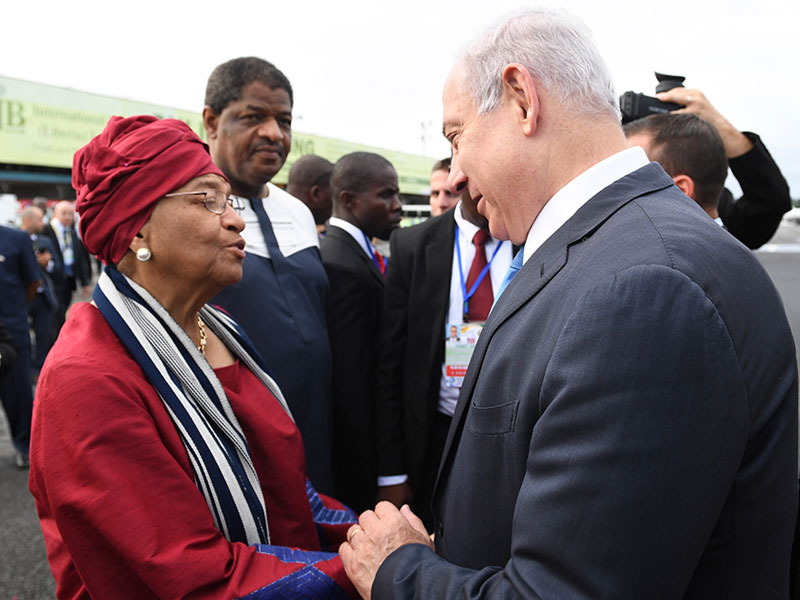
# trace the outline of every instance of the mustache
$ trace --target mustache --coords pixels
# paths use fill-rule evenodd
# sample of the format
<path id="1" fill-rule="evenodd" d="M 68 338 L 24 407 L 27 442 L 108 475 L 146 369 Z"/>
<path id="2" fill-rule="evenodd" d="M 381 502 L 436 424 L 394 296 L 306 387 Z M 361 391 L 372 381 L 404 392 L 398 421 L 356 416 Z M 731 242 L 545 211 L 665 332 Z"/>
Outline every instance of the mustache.
<path id="1" fill-rule="evenodd" d="M 253 151 L 258 151 L 263 149 L 279 153 L 283 155 L 285 151 L 283 144 L 274 142 L 261 142 L 254 146 Z"/>

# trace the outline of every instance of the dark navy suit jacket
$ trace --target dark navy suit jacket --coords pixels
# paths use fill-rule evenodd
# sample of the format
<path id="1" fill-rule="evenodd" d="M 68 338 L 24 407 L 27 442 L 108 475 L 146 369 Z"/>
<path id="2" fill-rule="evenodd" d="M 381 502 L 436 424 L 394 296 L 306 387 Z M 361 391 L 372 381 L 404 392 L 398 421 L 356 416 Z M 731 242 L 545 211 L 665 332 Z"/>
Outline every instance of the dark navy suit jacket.
<path id="1" fill-rule="evenodd" d="M 346 230 L 330 225 L 319 247 L 322 260 L 330 285 L 330 299 L 328 317 L 328 328 L 332 361 L 332 460 L 336 498 L 358 512 L 375 507 L 377 475 L 375 463 L 375 370 L 378 353 L 378 332 L 384 292 L 384 277 L 363 249 Z"/>
<path id="2" fill-rule="evenodd" d="M 41 291 L 38 292 L 43 298 L 47 305 L 51 310 L 55 310 L 58 305 L 58 301 L 55 292 L 53 277 L 63 277 L 63 266 L 60 261 L 61 254 L 60 249 L 57 252 L 58 242 L 45 235 L 38 235 L 36 240 L 33 243 L 36 252 L 49 251 L 52 257 L 53 268 L 50 273 L 45 269 L 40 267 L 42 282 Z"/>
<path id="3" fill-rule="evenodd" d="M 380 475 L 408 474 L 411 486 L 417 493 L 425 472 L 425 461 L 440 392 L 441 366 L 444 359 L 444 331 L 449 302 L 450 283 L 455 235 L 454 217 L 452 209 L 417 226 L 396 230 L 391 237 L 390 265 L 387 270 L 385 295 L 380 332 L 381 337 L 376 382 L 378 471 Z"/>
<path id="4" fill-rule="evenodd" d="M 574 599 L 742 598 L 788 598 L 790 552 L 797 505 L 797 374 L 794 345 L 782 305 L 772 283 L 753 255 L 684 196 L 656 163 L 625 176 L 595 196 L 532 255 L 493 308 L 470 364 L 449 436 L 434 497 L 437 555 L 423 545 L 402 546 L 385 560 L 373 585 L 372 598 L 521 598 Z"/>

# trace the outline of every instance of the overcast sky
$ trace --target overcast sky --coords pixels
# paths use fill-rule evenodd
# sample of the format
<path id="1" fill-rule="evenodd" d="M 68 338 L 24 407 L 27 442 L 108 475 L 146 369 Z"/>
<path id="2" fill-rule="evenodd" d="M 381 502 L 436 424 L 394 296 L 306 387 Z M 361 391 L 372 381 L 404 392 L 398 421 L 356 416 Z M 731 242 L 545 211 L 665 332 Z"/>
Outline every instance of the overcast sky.
<path id="1" fill-rule="evenodd" d="M 495 19 L 526 4 L 509 0 L 406 1 L 266 2 L 230 0 L 215 3 L 160 0 L 116 4 L 78 0 L 71 2 L 4 2 L 0 40 L 0 75 L 196 111 L 202 110 L 206 79 L 214 66 L 236 56 L 257 55 L 274 62 L 291 80 L 295 94 L 295 130 L 436 157 L 450 153 L 441 135 L 441 89 L 457 50 Z M 567 8 L 588 23 L 613 74 L 618 93 L 631 90 L 654 93 L 654 70 L 687 76 L 686 87 L 698 87 L 736 127 L 760 134 L 786 176 L 794 197 L 800 196 L 800 93 L 798 31 L 800 4 L 797 0 L 695 0 L 691 3 L 576 0 L 569 2 L 534 3 Z"/>

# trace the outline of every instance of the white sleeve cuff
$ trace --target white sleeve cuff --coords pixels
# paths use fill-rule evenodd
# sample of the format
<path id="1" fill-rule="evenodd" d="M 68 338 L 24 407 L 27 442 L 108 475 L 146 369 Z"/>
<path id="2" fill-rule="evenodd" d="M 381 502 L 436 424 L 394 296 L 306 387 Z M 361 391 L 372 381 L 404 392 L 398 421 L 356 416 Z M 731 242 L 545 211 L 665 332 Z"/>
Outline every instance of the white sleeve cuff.
<path id="1" fill-rule="evenodd" d="M 402 475 L 386 476 L 379 476 L 377 485 L 380 487 L 385 487 L 389 486 L 398 485 L 407 482 L 408 478 L 408 474 L 400 474 Z"/>

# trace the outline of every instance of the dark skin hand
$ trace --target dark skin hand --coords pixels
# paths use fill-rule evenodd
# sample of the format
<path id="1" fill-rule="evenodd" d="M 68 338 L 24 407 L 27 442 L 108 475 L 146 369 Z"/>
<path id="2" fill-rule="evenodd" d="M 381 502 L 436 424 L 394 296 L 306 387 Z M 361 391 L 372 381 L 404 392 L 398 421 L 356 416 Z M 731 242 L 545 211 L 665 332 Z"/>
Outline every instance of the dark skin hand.
<path id="1" fill-rule="evenodd" d="M 354 525 L 348 530 L 347 541 L 341 544 L 339 551 L 346 573 L 362 597 L 368 600 L 371 596 L 371 588 L 379 567 L 387 556 L 402 545 L 418 543 L 434 548 L 433 543 L 421 521 L 406 504 L 399 510 L 390 502 L 380 502 L 373 511 L 366 511 L 360 516 L 358 524 Z"/>
<path id="2" fill-rule="evenodd" d="M 41 268 L 46 268 L 49 263 L 52 259 L 52 255 L 48 250 L 44 250 L 36 254 L 37 261 Z"/>
<path id="3" fill-rule="evenodd" d="M 39 279 L 26 286 L 26 300 L 29 304 L 33 300 L 36 295 L 38 289 L 42 283 Z"/>
<path id="4" fill-rule="evenodd" d="M 413 494 L 407 481 L 399 484 L 387 486 L 382 486 L 378 487 L 377 502 L 386 501 L 393 503 L 397 508 L 401 508 L 404 504 L 410 504 L 413 499 Z"/>

